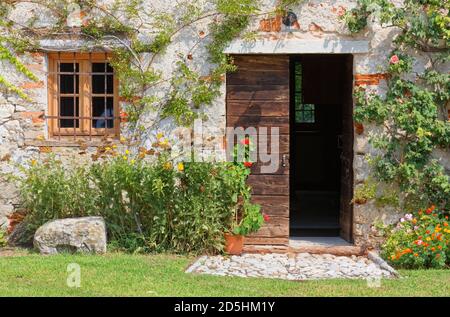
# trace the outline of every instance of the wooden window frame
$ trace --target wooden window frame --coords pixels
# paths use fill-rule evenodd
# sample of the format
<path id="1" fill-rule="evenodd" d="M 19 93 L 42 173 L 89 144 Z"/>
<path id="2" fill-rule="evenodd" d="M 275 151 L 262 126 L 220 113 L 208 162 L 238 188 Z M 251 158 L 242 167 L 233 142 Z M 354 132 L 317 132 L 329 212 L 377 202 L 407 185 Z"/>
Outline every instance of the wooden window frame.
<path id="1" fill-rule="evenodd" d="M 118 138 L 120 135 L 120 122 L 119 95 L 118 91 L 119 83 L 116 75 L 113 72 L 113 93 L 92 94 L 92 63 L 106 63 L 110 61 L 111 55 L 107 53 L 48 53 L 48 114 L 47 118 L 49 137 L 85 137 L 112 136 Z M 79 63 L 79 91 L 69 95 L 78 96 L 79 100 L 79 127 L 69 127 L 64 128 L 59 126 L 59 99 L 60 95 L 59 78 L 59 62 L 70 63 Z M 113 97 L 113 119 L 105 119 L 108 120 L 113 120 L 114 124 L 113 128 L 107 128 L 105 123 L 105 128 L 96 128 L 92 127 L 93 116 L 92 113 L 92 97 Z"/>

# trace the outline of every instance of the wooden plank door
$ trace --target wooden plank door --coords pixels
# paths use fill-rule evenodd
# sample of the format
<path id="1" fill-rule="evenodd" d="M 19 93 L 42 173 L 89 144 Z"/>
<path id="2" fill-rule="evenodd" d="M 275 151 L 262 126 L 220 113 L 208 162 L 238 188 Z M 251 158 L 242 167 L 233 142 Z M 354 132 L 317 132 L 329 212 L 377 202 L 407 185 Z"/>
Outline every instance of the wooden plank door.
<path id="1" fill-rule="evenodd" d="M 246 244 L 287 245 L 289 236 L 289 98 L 289 57 L 280 55 L 235 55 L 234 60 L 238 71 L 227 75 L 227 127 L 254 127 L 258 129 L 262 127 L 267 127 L 269 132 L 272 127 L 279 127 L 279 133 L 273 137 L 279 138 L 279 147 L 278 154 L 279 168 L 273 173 L 262 173 L 261 169 L 262 163 L 258 157 L 258 161 L 252 168 L 252 172 L 247 183 L 253 187 L 253 202 L 260 204 L 264 213 L 270 216 L 270 220 L 256 233 L 246 238 Z M 267 149 L 270 153 L 270 144 Z"/>
<path id="2" fill-rule="evenodd" d="M 342 144 L 341 163 L 341 191 L 340 214 L 340 226 L 341 230 L 340 234 L 342 238 L 350 242 L 353 242 L 353 207 L 351 203 L 353 196 L 353 121 L 353 100 L 352 96 L 353 78 L 353 56 L 347 54 L 345 64 L 344 82 L 343 89 L 342 132 L 341 140 Z"/>

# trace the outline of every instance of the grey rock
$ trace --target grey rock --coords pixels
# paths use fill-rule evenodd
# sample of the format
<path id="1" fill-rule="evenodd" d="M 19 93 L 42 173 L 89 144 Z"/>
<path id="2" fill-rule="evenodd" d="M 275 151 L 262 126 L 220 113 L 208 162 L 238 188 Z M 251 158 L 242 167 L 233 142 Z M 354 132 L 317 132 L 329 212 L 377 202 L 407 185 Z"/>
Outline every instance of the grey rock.
<path id="1" fill-rule="evenodd" d="M 102 217 L 83 217 L 81 218 L 70 218 L 51 221 L 45 224 L 38 229 L 34 236 L 34 246 L 39 250 L 41 254 L 56 254 L 62 251 L 70 251 L 98 253 L 106 253 L 106 228 L 105 223 Z"/>

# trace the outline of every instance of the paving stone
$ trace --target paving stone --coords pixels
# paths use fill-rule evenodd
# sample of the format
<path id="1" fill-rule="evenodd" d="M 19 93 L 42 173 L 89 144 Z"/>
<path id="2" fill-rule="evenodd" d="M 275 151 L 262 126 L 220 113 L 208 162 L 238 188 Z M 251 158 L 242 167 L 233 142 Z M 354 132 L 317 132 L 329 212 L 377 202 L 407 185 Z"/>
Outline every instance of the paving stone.
<path id="1" fill-rule="evenodd" d="M 332 278 L 360 278 L 381 277 L 390 278 L 394 276 L 388 271 L 383 269 L 377 264 L 366 257 L 361 257 L 353 256 L 349 257 L 341 256 L 335 256 L 327 254 L 321 255 L 315 254 L 301 253 L 294 256 L 291 254 L 245 254 L 241 256 L 233 256 L 229 257 L 219 256 L 203 256 L 187 269 L 186 273 L 194 273 L 209 274 L 221 276 L 255 277 L 272 278 L 276 278 L 290 280 L 302 280 Z"/>

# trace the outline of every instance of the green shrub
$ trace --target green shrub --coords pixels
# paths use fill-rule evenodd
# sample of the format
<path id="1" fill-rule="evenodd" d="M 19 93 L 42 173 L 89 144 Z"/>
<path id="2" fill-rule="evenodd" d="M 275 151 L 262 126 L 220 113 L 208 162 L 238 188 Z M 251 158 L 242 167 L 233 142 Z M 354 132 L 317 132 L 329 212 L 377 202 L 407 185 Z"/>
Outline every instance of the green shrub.
<path id="1" fill-rule="evenodd" d="M 419 211 L 413 214 L 406 214 L 395 227 L 388 229 L 387 239 L 382 247 L 382 256 L 395 266 L 407 268 L 442 268 L 450 265 L 450 228 L 448 222 L 448 215 L 438 211 L 433 206 L 424 211 Z"/>
<path id="2" fill-rule="evenodd" d="M 88 173 L 88 169 L 84 167 L 77 167 L 69 172 L 65 170 L 60 161 L 51 158 L 40 163 L 33 160 L 28 168 L 22 167 L 21 170 L 24 176 L 18 179 L 22 205 L 27 211 L 27 226 L 22 238 L 23 242 L 27 242 L 31 240 L 37 228 L 47 221 L 64 218 L 84 216 L 97 213 L 95 193 L 90 187 Z"/>
<path id="3" fill-rule="evenodd" d="M 5 230 L 0 227 L 0 248 L 3 247 L 5 247 L 7 245 L 6 232 Z"/>
<path id="4" fill-rule="evenodd" d="M 243 234 L 258 230 L 263 221 L 258 206 L 250 203 L 250 187 L 245 183 L 250 169 L 241 163 L 180 163 L 174 167 L 166 152 L 161 152 L 150 162 L 140 155 L 137 159 L 130 159 L 128 150 L 125 156 L 115 153 L 86 167 L 66 168 L 57 160 L 52 158 L 44 162 L 33 162 L 29 168 L 22 168 L 23 176 L 17 178 L 20 188 L 22 204 L 27 213 L 25 221 L 27 229 L 23 241 L 29 241 L 37 228 L 49 220 L 71 217 L 98 215 L 104 217 L 107 225 L 108 237 L 112 248 L 126 250 L 133 252 L 158 252 L 167 251 L 183 253 L 190 252 L 217 252 L 222 250 L 224 241 L 223 234 L 233 226 L 234 217 L 238 212 L 241 218 L 240 227 Z"/>

